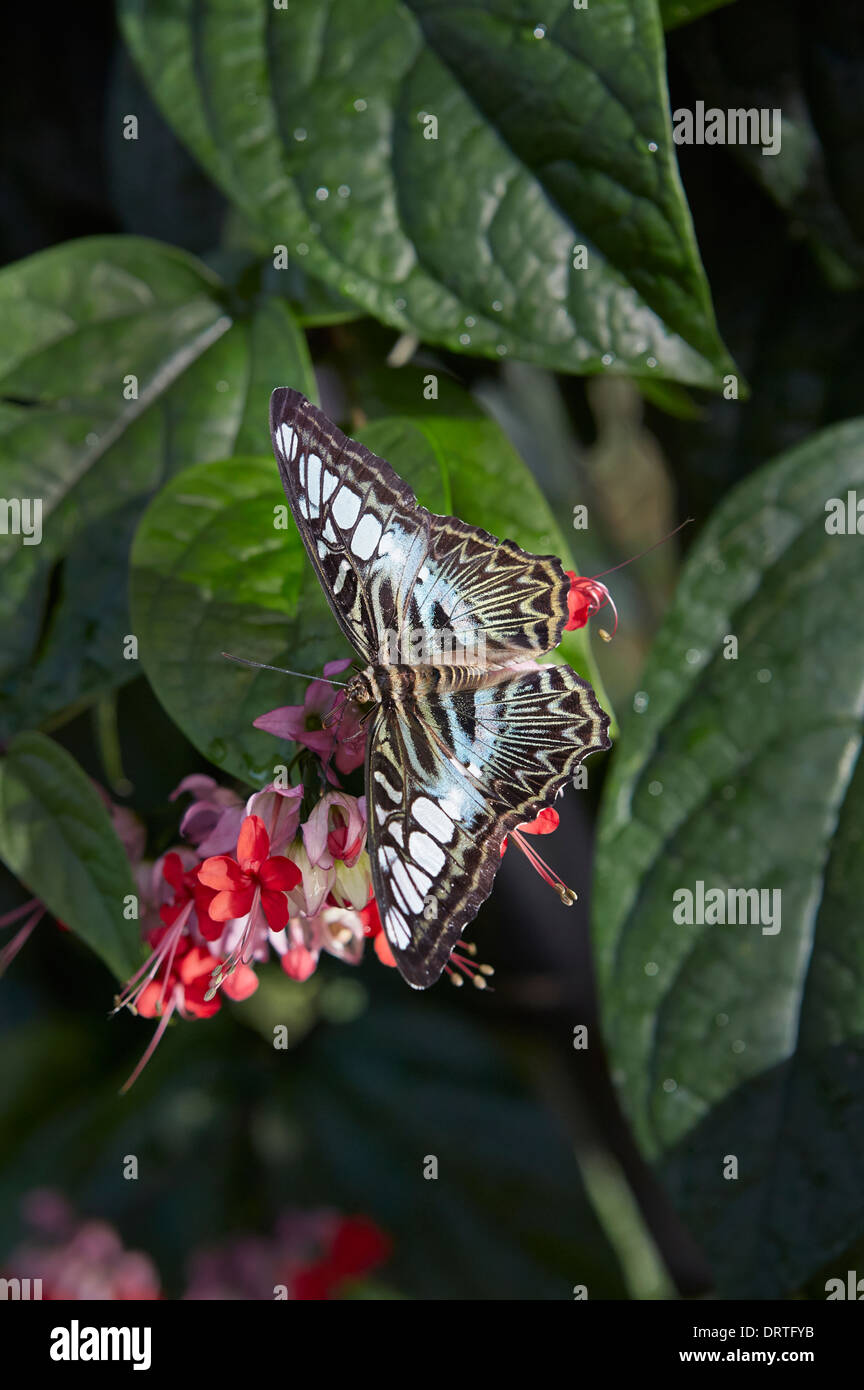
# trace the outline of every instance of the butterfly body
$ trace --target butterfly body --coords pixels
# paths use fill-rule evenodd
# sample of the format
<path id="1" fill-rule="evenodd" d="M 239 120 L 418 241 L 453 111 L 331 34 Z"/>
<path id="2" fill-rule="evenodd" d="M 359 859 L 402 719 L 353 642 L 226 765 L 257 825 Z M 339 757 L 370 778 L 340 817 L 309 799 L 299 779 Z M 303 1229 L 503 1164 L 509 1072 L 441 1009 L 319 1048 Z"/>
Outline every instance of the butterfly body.
<path id="1" fill-rule="evenodd" d="M 567 620 L 569 583 L 558 557 L 532 555 L 458 519 L 429 513 L 387 463 L 345 435 L 299 393 L 283 389 L 273 392 L 270 423 L 283 486 L 308 554 L 337 622 L 365 665 L 348 683 L 346 696 L 370 708 L 365 761 L 368 839 L 374 894 L 397 967 L 411 986 L 425 988 L 439 978 L 462 931 L 491 891 L 505 835 L 548 805 L 588 753 L 608 747 L 608 720 L 589 685 L 565 665 L 538 664 L 537 658 L 555 649 Z"/>
<path id="2" fill-rule="evenodd" d="M 434 692 L 449 693 L 478 688 L 489 683 L 493 676 L 488 667 L 418 665 L 414 666 L 390 665 L 383 664 L 368 667 L 347 683 L 346 697 L 360 704 L 372 703 L 381 705 L 388 714 L 398 705 L 408 705 L 417 698 Z"/>

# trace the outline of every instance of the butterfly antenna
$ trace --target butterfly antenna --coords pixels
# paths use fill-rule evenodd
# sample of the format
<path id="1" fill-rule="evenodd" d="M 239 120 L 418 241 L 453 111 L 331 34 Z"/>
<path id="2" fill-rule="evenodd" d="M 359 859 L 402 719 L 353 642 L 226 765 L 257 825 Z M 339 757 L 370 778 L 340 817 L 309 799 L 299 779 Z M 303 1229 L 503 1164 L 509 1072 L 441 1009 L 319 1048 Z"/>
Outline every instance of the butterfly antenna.
<path id="1" fill-rule="evenodd" d="M 635 555 L 606 570 L 592 576 L 591 579 L 597 579 L 605 576 L 635 562 L 665 543 L 686 526 L 694 521 L 693 517 L 689 517 L 659 540 Z"/>
<path id="2" fill-rule="evenodd" d="M 318 675 L 314 675 L 284 668 L 280 668 L 264 663 L 240 657 L 223 651 L 222 656 L 236 663 L 259 669 L 265 669 L 310 680 L 320 680 L 335 686 L 347 687 L 347 682 L 338 681 Z"/>

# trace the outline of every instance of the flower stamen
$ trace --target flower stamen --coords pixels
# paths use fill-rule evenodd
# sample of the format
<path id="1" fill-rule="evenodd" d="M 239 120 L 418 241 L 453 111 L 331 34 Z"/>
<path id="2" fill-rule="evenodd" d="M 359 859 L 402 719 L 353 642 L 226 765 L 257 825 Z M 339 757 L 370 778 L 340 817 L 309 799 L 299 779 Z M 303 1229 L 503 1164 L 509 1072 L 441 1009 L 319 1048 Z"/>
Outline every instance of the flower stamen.
<path id="1" fill-rule="evenodd" d="M 558 895 L 565 906 L 571 906 L 576 901 L 578 896 L 575 891 L 568 887 L 559 876 L 533 848 L 519 829 L 514 829 L 509 834 L 541 877 Z"/>

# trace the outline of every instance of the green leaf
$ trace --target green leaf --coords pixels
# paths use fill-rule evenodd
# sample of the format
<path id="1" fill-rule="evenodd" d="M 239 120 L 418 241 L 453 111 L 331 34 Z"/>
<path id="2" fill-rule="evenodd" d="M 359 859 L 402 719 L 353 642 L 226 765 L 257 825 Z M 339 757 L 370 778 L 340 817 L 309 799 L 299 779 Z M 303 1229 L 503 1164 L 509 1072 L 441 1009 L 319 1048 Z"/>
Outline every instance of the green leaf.
<path id="1" fill-rule="evenodd" d="M 159 106 L 221 187 L 276 248 L 390 325 L 461 352 L 516 356 L 557 369 L 580 372 L 615 370 L 716 386 L 731 364 L 719 339 L 674 156 L 667 106 L 663 41 L 655 0 L 591 0 L 590 10 L 576 11 L 571 0 L 547 0 L 539 28 L 537 6 L 521 0 L 377 0 L 364 6 L 344 0 L 317 7 L 291 0 L 279 10 L 252 0 L 187 0 L 169 7 L 157 0 L 119 0 L 125 36 Z M 573 266 L 576 247 L 587 248 L 587 268 Z"/>
<path id="2" fill-rule="evenodd" d="M 670 30 L 689 23 L 717 9 L 731 4 L 734 0 L 659 0 L 661 18 L 665 29 Z"/>
<path id="3" fill-rule="evenodd" d="M 242 301 L 193 257 L 139 237 L 78 240 L 35 255 L 0 274 L 0 496 L 41 500 L 42 536 L 40 544 L 24 544 L 25 536 L 0 536 L 0 622 L 5 636 L 0 661 L 0 737 L 38 722 L 135 675 L 135 662 L 123 659 L 123 638 L 130 632 L 126 586 L 130 540 L 143 505 L 166 478 L 190 463 L 262 446 L 267 436 L 267 403 L 274 381 L 289 381 L 307 392 L 314 389 L 303 339 L 285 307 L 276 301 Z"/>
<path id="4" fill-rule="evenodd" d="M 0 858 L 53 915 L 88 945 L 122 982 L 138 967 L 141 955 L 139 922 L 124 919 L 124 899 L 137 894 L 127 856 L 96 789 L 69 753 L 40 733 L 23 733 L 14 740 L 0 764 Z"/>
<path id="5" fill-rule="evenodd" d="M 864 222 L 859 191 L 860 147 L 849 132 L 860 130 L 864 114 L 864 47 L 857 32 L 853 37 L 843 6 L 821 7 L 817 15 L 777 2 L 767 5 L 743 5 L 717 18 L 717 22 L 676 35 L 669 48 L 706 108 L 777 112 L 769 131 L 780 141 L 767 156 L 762 154 L 764 139 L 733 145 L 730 152 L 785 213 L 790 238 L 807 240 L 826 281 L 838 292 L 860 286 L 864 277 Z"/>
<path id="6" fill-rule="evenodd" d="M 265 671 L 250 671 L 223 660 L 222 652 L 318 674 L 326 661 L 349 654 L 289 514 L 287 530 L 274 527 L 274 514 L 284 513 L 285 501 L 274 460 L 244 457 L 185 470 L 158 495 L 143 518 L 133 550 L 132 590 L 133 618 L 145 670 L 164 708 L 208 759 L 247 782 L 260 786 L 273 778 L 273 764 L 287 762 L 297 749 L 252 728 L 252 719 L 279 705 L 301 703 L 307 683 Z M 497 426 L 488 419 L 423 418 L 378 420 L 362 432 L 362 441 L 389 461 L 431 511 L 456 514 L 535 551 L 556 553 L 572 568 L 568 549 L 534 480 Z M 585 632 L 570 632 L 560 648 L 561 655 L 591 680 L 602 700 L 602 691 L 592 673 Z"/>
<path id="7" fill-rule="evenodd" d="M 773 1298 L 789 1293 L 864 1230 L 864 1164 L 857 1138 L 864 1115 L 864 944 L 859 925 L 863 884 L 864 765 L 860 761 L 864 656 L 864 581 L 860 535 L 828 534 L 827 502 L 864 494 L 864 420 L 828 429 L 747 479 L 719 506 L 687 561 L 676 599 L 655 644 L 606 787 L 598 847 L 594 921 L 605 1029 L 626 1107 L 643 1151 L 652 1158 L 712 1263 L 726 1296 Z M 678 925 L 672 914 L 687 905 L 673 893 L 708 888 L 780 891 L 780 931 L 769 925 Z M 738 1157 L 738 1181 L 723 1177 L 725 1157 Z"/>

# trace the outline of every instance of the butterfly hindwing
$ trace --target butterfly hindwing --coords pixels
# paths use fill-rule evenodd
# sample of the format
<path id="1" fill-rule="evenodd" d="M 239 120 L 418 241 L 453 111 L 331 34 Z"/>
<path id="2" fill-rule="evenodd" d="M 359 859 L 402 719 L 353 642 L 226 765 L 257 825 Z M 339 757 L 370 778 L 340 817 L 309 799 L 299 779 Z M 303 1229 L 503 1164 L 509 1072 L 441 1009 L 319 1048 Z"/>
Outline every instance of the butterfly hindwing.
<path id="1" fill-rule="evenodd" d="M 533 670 L 488 672 L 483 685 L 419 697 L 411 707 L 379 714 L 367 750 L 367 799 L 369 807 L 369 846 L 375 894 L 386 935 L 401 973 L 412 986 L 423 988 L 436 982 L 463 930 L 491 891 L 504 836 L 522 821 L 531 820 L 554 796 L 587 754 L 609 747 L 608 722 L 590 687 L 565 666 L 543 666 Z"/>

